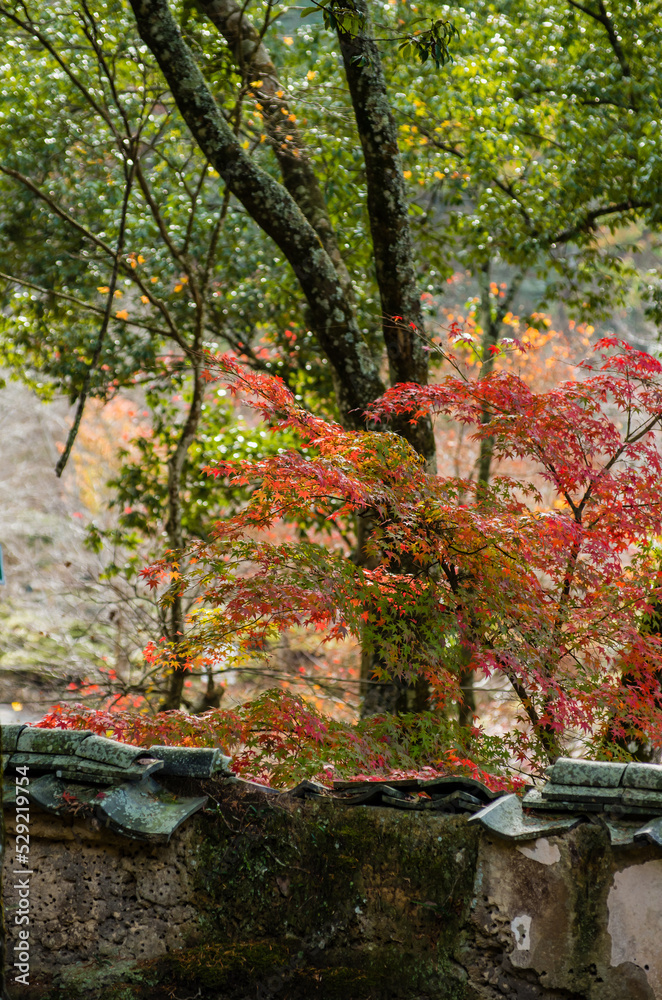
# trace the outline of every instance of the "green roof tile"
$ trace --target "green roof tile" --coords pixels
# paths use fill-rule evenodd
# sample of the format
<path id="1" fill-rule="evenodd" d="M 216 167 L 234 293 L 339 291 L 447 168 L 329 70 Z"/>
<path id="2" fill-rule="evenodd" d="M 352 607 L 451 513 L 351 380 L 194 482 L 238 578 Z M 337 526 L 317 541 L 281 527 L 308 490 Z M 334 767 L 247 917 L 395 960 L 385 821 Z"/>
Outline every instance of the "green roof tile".
<path id="1" fill-rule="evenodd" d="M 19 724 L 10 724 L 1 726 L 1 749 L 3 753 L 12 753 L 16 748 L 19 736 L 26 726 Z"/>
<path id="2" fill-rule="evenodd" d="M 165 746 L 156 745 L 149 748 L 149 755 L 164 761 L 164 774 L 204 778 L 218 774 L 223 775 L 229 775 L 233 773 L 231 769 L 231 758 L 224 755 L 218 748 L 208 748 Z"/>
<path id="3" fill-rule="evenodd" d="M 607 806 L 611 803 L 620 801 L 624 790 L 618 787 L 614 788 L 568 785 L 548 783 L 542 788 L 542 796 L 545 800 L 555 802 L 584 803 L 598 803 Z"/>
<path id="4" fill-rule="evenodd" d="M 610 841 L 613 846 L 629 846 L 633 844 L 635 835 L 639 828 L 639 821 L 635 820 L 618 820 L 608 817 L 604 821 L 609 833 Z"/>
<path id="5" fill-rule="evenodd" d="M 63 781 L 53 774 L 47 774 L 30 783 L 29 796 L 31 800 L 47 811 L 59 815 L 65 815 L 78 812 L 80 806 L 89 806 L 88 815 L 92 815 L 94 799 L 101 793 L 98 784 L 84 784 L 80 782 Z"/>
<path id="6" fill-rule="evenodd" d="M 577 760 L 569 758 L 561 758 L 547 770 L 547 775 L 552 784 L 586 786 L 595 788 L 618 787 L 627 765 L 623 763 L 600 762 Z"/>
<path id="7" fill-rule="evenodd" d="M 27 726 L 22 729 L 15 747 L 17 751 L 45 754 L 60 754 L 75 755 L 80 743 L 92 735 L 90 730 L 71 730 L 43 729 Z"/>
<path id="8" fill-rule="evenodd" d="M 14 768 L 20 766 L 27 766 L 35 771 L 55 773 L 73 780 L 88 780 L 100 784 L 142 780 L 146 775 L 162 769 L 163 763 L 156 759 L 144 758 L 127 767 L 120 767 L 98 761 L 80 759 L 76 755 L 16 752 L 9 759 L 9 765 Z"/>
<path id="9" fill-rule="evenodd" d="M 541 836 L 549 836 L 569 830 L 581 822 L 581 816 L 563 817 L 554 817 L 546 815 L 529 815 L 523 812 L 521 800 L 516 794 L 504 796 L 491 803 L 480 811 L 469 818 L 468 823 L 478 822 L 493 833 L 506 839 L 517 841 L 536 839 Z"/>
<path id="10" fill-rule="evenodd" d="M 123 785 L 100 798 L 96 806 L 96 814 L 109 828 L 130 838 L 163 844 L 168 842 L 173 833 L 184 821 L 206 805 L 208 797 L 182 798 L 166 791 L 149 777 L 142 782 Z"/>
<path id="11" fill-rule="evenodd" d="M 150 750 L 122 743 L 118 741 L 95 735 L 91 735 L 79 743 L 76 749 L 76 755 L 85 759 L 121 767 L 129 767 L 142 757 L 151 757 Z"/>
<path id="12" fill-rule="evenodd" d="M 652 820 L 641 827 L 635 832 L 634 837 L 635 842 L 642 843 L 653 843 L 662 847 L 662 818 L 652 819 Z"/>
<path id="13" fill-rule="evenodd" d="M 662 792 L 662 766 L 657 765 L 634 762 L 627 765 L 622 781 L 622 786 L 643 789 L 658 790 Z"/>
<path id="14" fill-rule="evenodd" d="M 657 812 L 662 812 L 662 791 L 657 792 L 652 790 L 625 788 L 622 791 L 622 802 L 624 806 L 630 805 L 645 808 L 649 808 Z"/>

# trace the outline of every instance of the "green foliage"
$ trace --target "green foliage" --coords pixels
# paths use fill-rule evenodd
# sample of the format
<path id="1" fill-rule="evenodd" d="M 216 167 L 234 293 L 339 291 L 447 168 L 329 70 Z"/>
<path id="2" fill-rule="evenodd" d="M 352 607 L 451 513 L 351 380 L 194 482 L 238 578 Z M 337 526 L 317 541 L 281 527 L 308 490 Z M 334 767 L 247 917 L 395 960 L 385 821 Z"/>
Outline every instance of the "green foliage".
<path id="1" fill-rule="evenodd" d="M 564 2 L 537 3 L 526 0 L 495 4 L 477 0 L 452 13 L 459 35 L 441 89 L 432 75 L 408 77 L 405 67 L 391 67 L 399 92 L 394 97 L 401 123 L 403 152 L 411 173 L 412 198 L 424 211 L 413 218 L 422 251 L 444 277 L 450 262 L 475 274 L 489 263 L 500 266 L 504 276 L 532 271 L 540 281 L 534 309 L 561 297 L 582 319 L 604 318 L 623 297 L 633 272 L 626 259 L 633 249 L 624 235 L 628 222 L 638 217 L 657 230 L 662 189 L 659 105 L 659 22 L 655 2 L 616 9 L 608 21 L 621 40 L 615 52 L 609 31 L 589 4 L 582 11 Z"/>
<path id="2" fill-rule="evenodd" d="M 400 44 L 398 49 L 402 52 L 413 51 L 423 65 L 430 58 L 438 70 L 453 58 L 448 44 L 455 38 L 460 38 L 458 30 L 450 21 L 439 18 L 431 22 L 430 28 L 408 35 Z"/>

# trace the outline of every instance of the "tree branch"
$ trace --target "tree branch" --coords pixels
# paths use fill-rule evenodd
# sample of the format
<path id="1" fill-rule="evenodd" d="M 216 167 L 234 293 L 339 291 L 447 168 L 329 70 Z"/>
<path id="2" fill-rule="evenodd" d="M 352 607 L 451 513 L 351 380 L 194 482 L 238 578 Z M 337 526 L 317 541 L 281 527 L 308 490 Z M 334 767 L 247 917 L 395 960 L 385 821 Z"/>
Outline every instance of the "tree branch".
<path id="1" fill-rule="evenodd" d="M 105 315 L 106 310 L 66 293 L 44 287 L 11 274 L 0 272 L 0 279 L 31 289 L 47 296 L 51 296 L 76 305 L 85 310 L 101 316 Z M 133 326 L 166 338 L 170 337 L 170 331 L 140 321 L 115 317 L 115 322 L 121 323 L 127 326 Z"/>
<path id="2" fill-rule="evenodd" d="M 242 77 L 243 86 L 256 102 L 263 117 L 265 130 L 279 164 L 284 184 L 316 232 L 335 267 L 347 295 L 351 294 L 351 279 L 339 250 L 334 229 L 329 217 L 324 196 L 303 140 L 288 104 L 286 92 L 261 36 L 234 0 L 201 0 L 200 6 L 211 22 L 227 41 Z"/>
<path id="3" fill-rule="evenodd" d="M 628 78 L 631 76 L 631 71 L 618 37 L 614 28 L 613 23 L 605 7 L 603 0 L 598 0 L 599 12 L 592 10 L 588 7 L 574 0 L 566 0 L 572 7 L 584 13 L 602 25 L 605 29 L 611 46 L 621 68 L 623 77 Z"/>
<path id="4" fill-rule="evenodd" d="M 342 417 L 347 426 L 363 427 L 363 414 L 368 403 L 382 394 L 383 386 L 375 364 L 361 336 L 356 319 L 333 264 L 318 235 L 287 190 L 249 157 L 224 119 L 190 50 L 184 41 L 166 0 L 131 0 L 140 35 L 159 63 L 180 111 L 201 149 L 252 218 L 282 251 L 293 268 L 310 307 L 312 324 L 320 344 L 334 370 L 336 392 Z"/>
<path id="5" fill-rule="evenodd" d="M 549 244 L 569 242 L 583 233 L 593 230 L 598 219 L 608 215 L 650 207 L 649 203 L 641 201 L 628 200 L 611 205 L 601 207 L 586 213 L 583 220 L 574 226 L 562 231 L 549 239 Z"/>
<path id="6" fill-rule="evenodd" d="M 112 273 L 108 291 L 106 307 L 100 327 L 96 345 L 90 362 L 87 368 L 79 395 L 77 409 L 73 424 L 68 435 L 64 450 L 55 468 L 57 478 L 61 477 L 76 439 L 82 418 L 91 383 L 91 376 L 99 361 L 111 315 L 119 269 L 119 264 L 124 248 L 127 212 L 132 187 L 136 169 L 136 159 L 134 159 L 126 182 L 122 205 L 116 252 L 114 256 Z"/>

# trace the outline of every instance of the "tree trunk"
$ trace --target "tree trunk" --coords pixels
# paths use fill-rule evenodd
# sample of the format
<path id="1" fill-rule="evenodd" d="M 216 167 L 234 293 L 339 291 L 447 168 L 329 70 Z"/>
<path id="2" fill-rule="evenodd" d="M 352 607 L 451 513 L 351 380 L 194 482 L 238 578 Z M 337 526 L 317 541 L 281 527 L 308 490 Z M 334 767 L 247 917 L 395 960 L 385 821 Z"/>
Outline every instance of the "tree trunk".
<path id="1" fill-rule="evenodd" d="M 426 348 L 425 329 L 415 268 L 403 167 L 398 144 L 398 129 L 391 109 L 379 51 L 373 38 L 365 0 L 358 0 L 357 8 L 364 18 L 363 28 L 355 36 L 339 29 L 338 36 L 366 168 L 367 203 L 377 282 L 380 294 L 382 329 L 389 365 L 390 383 L 411 382 L 423 385 L 428 383 L 429 354 Z M 430 473 L 436 472 L 436 451 L 431 421 L 427 417 L 413 426 L 404 420 L 395 428 L 424 457 Z"/>
<path id="2" fill-rule="evenodd" d="M 182 479 L 190 446 L 194 440 L 200 418 L 204 394 L 204 381 L 202 377 L 200 360 L 195 358 L 192 367 L 192 398 L 187 417 L 173 453 L 168 463 L 168 490 L 166 531 L 172 560 L 177 561 L 182 558 L 184 546 L 181 500 Z M 179 709 L 182 699 L 184 681 L 188 673 L 180 646 L 185 634 L 186 622 L 183 598 L 178 580 L 174 580 L 171 586 L 168 620 L 168 637 L 175 651 L 172 670 L 169 675 L 167 693 L 160 707 L 161 711 Z"/>
<path id="3" fill-rule="evenodd" d="M 492 303 L 491 288 L 490 262 L 488 260 L 476 274 L 480 293 L 480 324 L 483 332 L 481 346 L 481 378 L 487 377 L 493 372 L 496 354 L 494 350 L 498 345 L 504 319 L 520 287 L 524 274 L 520 273 L 513 278 L 504 300 L 494 308 Z M 473 669 L 468 667 L 461 671 L 459 680 L 463 696 L 458 708 L 458 719 L 461 726 L 470 725 L 476 710 Z M 481 439 L 478 463 L 477 483 L 478 485 L 477 496 L 480 497 L 481 489 L 489 484 L 493 457 L 493 439 L 488 436 Z M 482 406 L 481 421 L 483 425 L 489 424 L 492 415 L 486 407 Z"/>
<path id="4" fill-rule="evenodd" d="M 353 297 L 350 275 L 339 250 L 335 232 L 328 213 L 326 202 L 311 160 L 297 125 L 293 120 L 287 94 L 260 34 L 249 20 L 243 7 L 232 0 L 201 0 L 200 6 L 211 22 L 223 36 L 231 49 L 236 67 L 241 76 L 244 87 L 261 109 L 266 132 L 280 167 L 284 185 L 318 235 L 323 246 L 333 263 L 344 291 L 350 301 Z"/>
<path id="5" fill-rule="evenodd" d="M 384 388 L 376 364 L 363 340 L 353 308 L 335 268 L 317 233 L 287 189 L 257 165 L 244 149 L 220 111 L 190 49 L 184 41 L 166 0 L 131 0 L 139 32 L 157 60 L 180 111 L 199 146 L 235 196 L 262 230 L 275 242 L 292 267 L 309 307 L 312 325 L 321 348 L 330 362 L 339 409 L 345 427 L 364 428 L 363 413 L 368 405 L 382 394 Z"/>

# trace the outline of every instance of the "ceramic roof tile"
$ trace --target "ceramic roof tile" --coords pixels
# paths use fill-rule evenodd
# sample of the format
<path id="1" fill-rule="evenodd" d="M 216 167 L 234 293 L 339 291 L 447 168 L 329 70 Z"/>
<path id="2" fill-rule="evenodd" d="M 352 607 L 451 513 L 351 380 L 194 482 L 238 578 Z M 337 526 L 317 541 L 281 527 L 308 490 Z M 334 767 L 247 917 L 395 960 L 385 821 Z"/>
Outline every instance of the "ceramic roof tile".
<path id="1" fill-rule="evenodd" d="M 593 815 L 593 821 L 605 824 L 615 845 L 650 840 L 662 835 L 662 766 L 582 761 L 561 758 L 548 771 L 549 780 L 542 789 L 531 789 L 524 798 L 493 792 L 476 779 L 445 775 L 431 780 L 410 779 L 366 781 L 335 781 L 333 789 L 305 780 L 285 794 L 301 798 L 327 798 L 341 805 L 473 813 L 470 821 L 478 821 L 488 830 L 511 840 L 524 840 L 565 831 Z M 227 782 L 275 795 L 284 794 L 272 788 L 238 778 L 230 772 L 231 759 L 215 748 L 163 747 L 140 748 L 81 731 L 41 729 L 17 725 L 2 727 L 2 765 L 10 770 L 24 763 L 38 774 L 30 783 L 29 798 L 53 812 L 93 814 L 111 829 L 135 839 L 164 844 L 183 821 L 205 805 L 206 797 L 180 797 L 165 790 L 151 778 L 153 772 L 196 778 L 224 777 Z M 5 780 L 5 806 L 12 802 L 16 784 L 9 778 Z M 650 822 L 639 827 L 642 818 Z"/>
<path id="2" fill-rule="evenodd" d="M 622 799 L 623 790 L 619 788 L 553 784 L 548 782 L 542 789 L 542 796 L 545 800 L 560 803 L 564 802 L 573 803 L 598 803 L 607 806 L 611 803 L 618 802 Z"/>
<path id="3" fill-rule="evenodd" d="M 185 798 L 168 792 L 153 781 L 151 774 L 166 770 L 166 762 L 153 755 L 152 751 L 95 735 L 87 731 L 59 730 L 43 730 L 36 727 L 2 726 L 2 767 L 10 772 L 17 767 L 27 765 L 31 771 L 27 794 L 31 801 L 56 814 L 95 815 L 106 825 L 128 837 L 158 843 L 165 843 L 177 827 L 206 803 L 206 797 Z M 189 753 L 188 748 L 181 748 L 186 759 L 194 763 L 192 768 L 206 776 L 215 773 L 228 773 L 229 758 L 214 750 Z M 16 785 L 8 775 L 4 781 L 4 806 L 15 803 Z"/>
<path id="4" fill-rule="evenodd" d="M 327 787 L 316 782 L 305 779 L 295 787 L 287 791 L 287 794 L 296 798 L 314 798 L 329 797 L 332 791 Z"/>
<path id="5" fill-rule="evenodd" d="M 639 829 L 639 821 L 635 820 L 620 820 L 610 817 L 605 819 L 605 825 L 609 833 L 610 839 L 612 846 L 629 846 L 633 844 L 635 835 Z"/>
<path id="6" fill-rule="evenodd" d="M 627 765 L 623 763 L 585 761 L 568 758 L 560 758 L 547 770 L 547 777 L 553 784 L 568 785 L 575 785 L 593 787 L 618 787 Z"/>
<path id="7" fill-rule="evenodd" d="M 101 784 L 117 783 L 132 780 L 141 780 L 145 776 L 163 768 L 163 762 L 156 759 L 142 758 L 129 767 L 118 767 L 98 761 L 80 759 L 75 755 L 19 752 L 11 755 L 8 762 L 10 767 L 28 766 L 36 771 L 57 773 L 74 780 L 87 780 Z"/>
<path id="8" fill-rule="evenodd" d="M 224 755 L 218 748 L 208 748 L 165 746 L 156 745 L 149 748 L 150 755 L 164 762 L 164 774 L 204 778 L 219 774 L 224 775 L 231 775 L 231 758 Z"/>
<path id="9" fill-rule="evenodd" d="M 633 762 L 627 765 L 622 780 L 622 786 L 627 787 L 646 789 L 654 789 L 662 791 L 662 766 L 658 765 Z"/>
<path id="10" fill-rule="evenodd" d="M 79 742 L 75 750 L 76 756 L 106 764 L 122 767 L 129 767 L 142 757 L 150 757 L 150 750 L 122 743 L 118 741 L 95 735 L 90 735 Z"/>
<path id="11" fill-rule="evenodd" d="M 501 797 L 469 818 L 468 823 L 478 822 L 492 832 L 509 840 L 517 841 L 530 840 L 542 836 L 549 836 L 568 831 L 582 821 L 580 816 L 553 817 L 547 814 L 532 815 L 524 812 L 521 800 L 516 794 Z"/>
<path id="12" fill-rule="evenodd" d="M 27 727 L 21 724 L 10 724 L 1 726 L 0 741 L 0 745 L 3 753 L 12 753 L 16 748 L 18 739 L 21 732 Z"/>
<path id="13" fill-rule="evenodd" d="M 45 754 L 58 754 L 75 755 L 78 747 L 82 742 L 92 735 L 91 731 L 44 729 L 28 726 L 24 726 L 21 730 L 14 749 L 23 752 L 31 752 Z"/>
<path id="14" fill-rule="evenodd" d="M 634 833 L 634 841 L 640 843 L 653 843 L 662 847 L 662 818 L 656 818 L 642 826 Z"/>
<path id="15" fill-rule="evenodd" d="M 96 816 L 111 829 L 126 836 L 160 844 L 167 843 L 175 830 L 191 816 L 206 805 L 208 797 L 179 797 L 165 790 L 149 777 L 140 782 L 122 785 L 103 796 L 96 806 Z"/>
<path id="16" fill-rule="evenodd" d="M 662 791 L 658 791 L 630 788 L 624 788 L 622 791 L 622 802 L 624 806 L 636 806 L 644 808 L 649 808 L 653 811 L 658 812 L 662 812 Z"/>
<path id="17" fill-rule="evenodd" d="M 512 796 L 508 805 L 501 805 L 492 813 L 485 809 L 475 817 L 487 827 L 510 839 L 523 839 L 523 831 L 532 824 L 549 824 L 574 818 L 577 822 L 587 820 L 604 824 L 609 831 L 612 843 L 618 846 L 647 840 L 657 843 L 656 836 L 662 829 L 662 768 L 658 765 L 634 763 L 618 764 L 560 759 L 547 772 L 549 780 L 543 787 L 529 790 L 521 801 L 525 819 L 524 825 Z M 638 836 L 638 832 L 650 828 L 649 834 Z M 640 825 L 643 818 L 650 821 L 644 826 Z"/>
<path id="18" fill-rule="evenodd" d="M 482 782 L 471 777 L 443 776 L 441 777 L 419 782 L 419 788 L 427 793 L 432 794 L 436 791 L 440 793 L 451 793 L 455 791 L 467 791 L 486 802 L 501 797 L 502 793 L 493 791 Z"/>
<path id="19" fill-rule="evenodd" d="M 89 816 L 93 811 L 93 802 L 100 792 L 99 786 L 95 784 L 86 784 L 79 782 L 66 782 L 51 774 L 47 774 L 31 782 L 28 791 L 30 800 L 34 802 L 46 810 L 57 815 L 75 814 L 81 812 L 80 807 L 87 807 Z"/>

